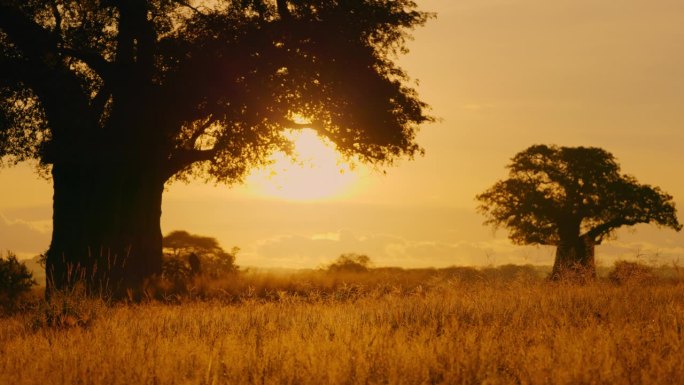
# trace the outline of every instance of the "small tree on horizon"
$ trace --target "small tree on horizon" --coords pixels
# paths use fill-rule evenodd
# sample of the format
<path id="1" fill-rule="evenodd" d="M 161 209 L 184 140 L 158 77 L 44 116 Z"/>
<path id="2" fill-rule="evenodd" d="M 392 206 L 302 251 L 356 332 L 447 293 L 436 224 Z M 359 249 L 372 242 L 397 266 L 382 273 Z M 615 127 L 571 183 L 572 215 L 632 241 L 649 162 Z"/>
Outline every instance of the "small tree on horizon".
<path id="1" fill-rule="evenodd" d="M 349 272 L 359 273 L 368 271 L 372 263 L 370 258 L 366 255 L 353 253 L 341 254 L 333 263 L 332 263 L 327 267 L 327 271 L 332 273 Z"/>
<path id="2" fill-rule="evenodd" d="M 480 202 L 479 211 L 488 218 L 485 224 L 506 228 L 513 243 L 524 245 L 547 245 L 556 247 L 552 278 L 557 279 L 568 273 L 595 277 L 595 247 L 621 227 L 645 223 L 652 223 L 679 231 L 682 227 L 677 218 L 675 205 L 672 196 L 655 187 L 638 183 L 634 177 L 620 173 L 620 167 L 612 154 L 600 148 L 590 147 L 565 147 L 541 145 L 534 145 L 514 156 L 509 166 L 509 178 L 499 182 L 475 198 Z"/>
<path id="3" fill-rule="evenodd" d="M 227 252 L 221 247 L 216 238 L 191 234 L 186 231 L 177 230 L 171 232 L 164 237 L 162 242 L 165 256 L 165 267 L 164 272 L 173 275 L 190 275 L 200 273 L 216 278 L 220 276 L 237 272 L 239 268 L 235 263 L 236 254 L 239 252 L 239 248 L 233 247 L 230 252 Z"/>

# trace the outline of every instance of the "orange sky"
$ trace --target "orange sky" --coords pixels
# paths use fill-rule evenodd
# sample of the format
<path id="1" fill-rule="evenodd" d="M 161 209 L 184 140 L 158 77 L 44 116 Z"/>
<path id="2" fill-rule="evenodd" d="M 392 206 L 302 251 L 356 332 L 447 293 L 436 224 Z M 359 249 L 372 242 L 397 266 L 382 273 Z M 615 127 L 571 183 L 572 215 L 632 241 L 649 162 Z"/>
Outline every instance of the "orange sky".
<path id="1" fill-rule="evenodd" d="M 495 233 L 481 225 L 483 218 L 476 214 L 474 196 L 505 176 L 504 166 L 514 154 L 533 144 L 601 146 L 616 155 L 624 170 L 644 183 L 658 185 L 674 196 L 680 210 L 684 205 L 684 151 L 684 3 L 680 0 L 553 0 L 471 0 L 451 1 L 417 1 L 423 9 L 438 12 L 438 18 L 416 32 L 410 54 L 399 59 L 412 77 L 420 80 L 419 91 L 441 121 L 425 127 L 418 138 L 428 154 L 412 162 L 403 161 L 383 175 L 362 168 L 347 175 L 336 195 L 325 199 L 292 201 L 279 192 L 288 189 L 316 191 L 318 185 L 332 183 L 319 173 L 274 177 L 252 176 L 247 185 L 233 188 L 200 185 L 171 185 L 164 197 L 162 224 L 164 233 L 177 229 L 217 237 L 224 247 L 241 246 L 238 263 L 245 266 L 317 267 L 344 252 L 367 253 L 377 265 L 420 266 L 517 263 L 552 264 L 553 249 L 512 246 L 502 230 Z M 47 249 L 50 240 L 50 183 L 36 179 L 28 165 L 0 171 L 0 249 L 11 249 L 27 257 Z M 658 259 L 662 263 L 684 257 L 684 233 L 641 226 L 635 231 L 620 231 L 617 239 L 597 248 L 597 260 L 607 266 L 616 258 Z"/>

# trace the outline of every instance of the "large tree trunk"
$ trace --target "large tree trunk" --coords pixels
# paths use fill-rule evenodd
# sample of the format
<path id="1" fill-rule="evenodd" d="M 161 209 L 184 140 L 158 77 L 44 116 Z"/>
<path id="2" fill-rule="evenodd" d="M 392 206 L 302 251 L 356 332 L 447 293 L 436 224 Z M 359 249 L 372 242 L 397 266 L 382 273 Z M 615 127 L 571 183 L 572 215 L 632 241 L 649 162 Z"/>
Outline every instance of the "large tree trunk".
<path id="1" fill-rule="evenodd" d="M 147 165 L 130 163 L 108 164 L 54 164 L 52 171 L 54 186 L 53 209 L 53 237 L 47 256 L 47 295 L 81 285 L 91 294 L 117 297 L 138 296 L 146 280 L 161 272 L 162 236 L 160 227 L 161 207 L 164 180 L 156 169 Z"/>
<path id="2" fill-rule="evenodd" d="M 555 260 L 551 276 L 552 280 L 571 279 L 576 279 L 581 281 L 596 278 L 595 261 L 595 240 L 585 234 L 571 239 L 562 239 L 557 246 Z"/>

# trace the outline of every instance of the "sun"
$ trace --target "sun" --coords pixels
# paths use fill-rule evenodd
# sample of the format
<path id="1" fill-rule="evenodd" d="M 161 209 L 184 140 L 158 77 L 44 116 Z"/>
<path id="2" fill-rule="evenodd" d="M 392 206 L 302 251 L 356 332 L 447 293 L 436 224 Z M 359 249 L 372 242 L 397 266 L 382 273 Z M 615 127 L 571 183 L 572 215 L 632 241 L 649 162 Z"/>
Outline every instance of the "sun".
<path id="1" fill-rule="evenodd" d="M 251 173 L 247 181 L 252 190 L 259 195 L 295 201 L 312 201 L 333 199 L 343 197 L 351 192 L 358 179 L 357 173 L 350 168 L 349 164 L 343 161 L 331 142 L 322 138 L 312 129 L 291 130 L 285 135 L 293 142 L 296 161 L 282 152 L 278 152 L 273 155 L 273 164 L 266 168 L 258 169 Z"/>

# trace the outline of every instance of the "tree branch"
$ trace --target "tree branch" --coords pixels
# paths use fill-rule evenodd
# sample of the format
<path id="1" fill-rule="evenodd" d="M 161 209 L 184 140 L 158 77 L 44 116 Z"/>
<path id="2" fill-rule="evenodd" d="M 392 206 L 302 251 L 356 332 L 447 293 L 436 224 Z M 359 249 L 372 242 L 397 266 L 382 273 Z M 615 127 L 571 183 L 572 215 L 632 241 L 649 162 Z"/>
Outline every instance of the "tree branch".
<path id="1" fill-rule="evenodd" d="M 24 61 L 17 59 L 12 60 L 4 56 L 0 56 L 0 73 L 3 79 L 9 79 L 13 80 L 18 81 L 26 80 L 27 71 L 27 65 Z"/>
<path id="2" fill-rule="evenodd" d="M 0 4 L 0 29 L 7 34 L 18 49 L 24 54 L 32 59 L 42 59 L 49 53 L 57 55 L 58 41 L 52 33 L 46 30 L 36 23 L 15 7 Z"/>
<path id="3" fill-rule="evenodd" d="M 54 33 L 58 40 L 61 42 L 62 38 L 61 39 L 62 33 L 62 18 L 58 8 L 57 2 L 54 0 L 52 0 L 50 5 L 52 10 L 53 16 L 55 20 L 55 28 Z"/>
<path id="4" fill-rule="evenodd" d="M 60 49 L 61 53 L 79 60 L 83 62 L 100 75 L 100 76 L 105 82 L 111 79 L 112 71 L 112 64 L 106 60 L 100 55 L 91 51 L 85 51 L 67 47 Z"/>
<path id="5" fill-rule="evenodd" d="M 103 112 L 108 100 L 109 100 L 111 95 L 111 91 L 107 84 L 105 83 L 94 97 L 91 102 L 91 108 L 96 116 L 102 116 Z"/>
<path id="6" fill-rule="evenodd" d="M 613 230 L 626 225 L 629 226 L 635 225 L 642 222 L 637 220 L 619 219 L 613 219 L 613 220 L 603 223 L 594 227 L 586 232 L 585 235 L 589 237 L 597 243 L 595 244 L 600 244 L 603 238 L 607 235 Z"/>
<path id="7" fill-rule="evenodd" d="M 168 162 L 164 178 L 167 180 L 186 167 L 196 162 L 208 161 L 215 157 L 220 149 L 215 147 L 208 150 L 182 149 L 177 149 L 171 156 Z"/>
<path id="8" fill-rule="evenodd" d="M 287 2 L 286 0 L 278 0 L 276 1 L 277 5 L 277 11 L 279 15 L 282 20 L 289 20 L 293 17 L 292 16 L 288 7 Z"/>
<path id="9" fill-rule="evenodd" d="M 128 64 L 134 64 L 136 68 L 136 74 L 139 79 L 145 81 L 150 79 L 154 70 L 154 57 L 156 45 L 156 30 L 147 16 L 148 11 L 146 2 L 136 1 L 119 1 L 114 3 L 119 11 L 118 40 L 116 61 L 126 66 Z"/>
<path id="10" fill-rule="evenodd" d="M 282 118 L 275 121 L 280 125 L 286 128 L 297 129 L 304 129 L 309 128 L 317 130 L 322 130 L 324 126 L 323 122 L 319 121 L 313 121 L 309 123 L 299 123 L 287 118 Z"/>
<path id="11" fill-rule="evenodd" d="M 194 146 L 199 138 L 200 137 L 205 133 L 207 128 L 213 124 L 214 122 L 211 115 L 206 119 L 206 121 L 199 126 L 192 134 L 187 144 L 191 147 L 189 148 L 194 148 Z"/>

